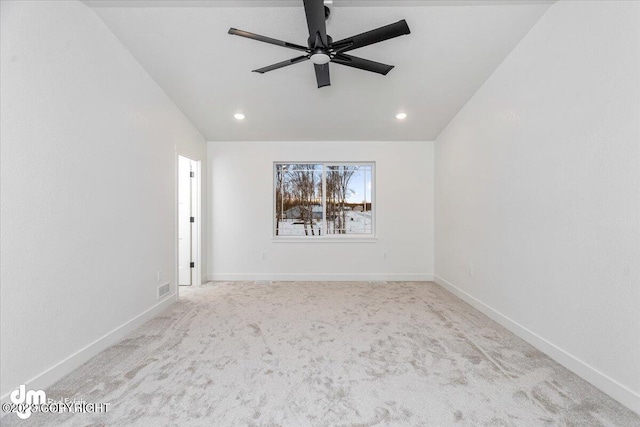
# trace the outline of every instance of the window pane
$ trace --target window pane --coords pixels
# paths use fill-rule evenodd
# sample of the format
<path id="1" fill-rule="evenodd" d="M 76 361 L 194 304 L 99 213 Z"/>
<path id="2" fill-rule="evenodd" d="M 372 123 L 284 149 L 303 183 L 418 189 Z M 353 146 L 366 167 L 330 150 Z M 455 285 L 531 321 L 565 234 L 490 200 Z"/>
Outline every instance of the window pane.
<path id="1" fill-rule="evenodd" d="M 326 175 L 327 221 L 327 234 L 372 234 L 372 165 L 340 165 L 338 166 L 328 166 Z"/>
<path id="2" fill-rule="evenodd" d="M 318 236 L 323 234 L 322 226 L 323 222 L 322 189 L 322 164 L 277 164 L 275 173 L 276 211 L 276 236 Z"/>
<path id="3" fill-rule="evenodd" d="M 300 236 L 315 237 L 325 235 L 354 235 L 373 234 L 373 208 L 372 204 L 373 180 L 373 164 L 334 164 L 326 165 L 323 177 L 323 163 L 276 163 L 275 168 L 275 236 Z M 323 191 L 327 192 L 323 198 Z"/>

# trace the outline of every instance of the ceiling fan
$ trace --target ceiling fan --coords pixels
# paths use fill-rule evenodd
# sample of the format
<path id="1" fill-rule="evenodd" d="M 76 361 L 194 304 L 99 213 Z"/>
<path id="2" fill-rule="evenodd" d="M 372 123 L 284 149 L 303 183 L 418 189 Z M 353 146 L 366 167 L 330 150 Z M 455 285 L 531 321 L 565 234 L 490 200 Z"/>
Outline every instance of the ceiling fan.
<path id="1" fill-rule="evenodd" d="M 346 52 L 403 35 L 409 34 L 410 30 L 405 20 L 401 21 L 334 42 L 331 37 L 326 34 L 326 21 L 331 11 L 323 4 L 323 0 L 303 0 L 309 34 L 307 47 L 232 28 L 227 33 L 304 52 L 302 56 L 297 57 L 258 69 L 252 70 L 261 74 L 284 67 L 308 60 L 313 61 L 318 88 L 330 85 L 329 62 L 386 75 L 394 66 L 380 63 L 346 54 Z"/>

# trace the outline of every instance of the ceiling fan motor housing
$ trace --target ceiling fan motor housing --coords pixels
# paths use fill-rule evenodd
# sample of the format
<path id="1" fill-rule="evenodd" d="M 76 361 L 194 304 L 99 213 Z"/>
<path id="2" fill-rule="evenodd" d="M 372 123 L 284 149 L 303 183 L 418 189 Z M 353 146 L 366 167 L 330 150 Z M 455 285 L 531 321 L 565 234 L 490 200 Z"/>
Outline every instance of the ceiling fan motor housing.
<path id="1" fill-rule="evenodd" d="M 329 46 L 327 46 L 325 50 L 321 47 L 317 47 L 316 40 L 316 36 L 312 37 L 309 37 L 307 41 L 312 54 L 316 52 L 316 51 L 329 50 L 331 45 L 333 41 L 331 37 L 332 36 L 327 35 L 327 41 Z"/>

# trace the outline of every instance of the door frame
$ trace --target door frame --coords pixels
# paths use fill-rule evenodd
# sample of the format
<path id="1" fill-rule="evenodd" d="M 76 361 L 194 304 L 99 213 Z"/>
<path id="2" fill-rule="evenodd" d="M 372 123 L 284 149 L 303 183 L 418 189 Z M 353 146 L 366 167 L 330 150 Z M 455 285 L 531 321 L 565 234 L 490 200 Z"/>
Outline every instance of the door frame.
<path id="1" fill-rule="evenodd" d="M 176 151 L 175 162 L 175 227 L 174 231 L 175 243 L 175 273 L 174 282 L 176 286 L 176 294 L 179 299 L 179 192 L 179 157 L 187 158 L 191 163 L 194 174 L 191 185 L 191 198 L 192 214 L 194 218 L 194 222 L 192 226 L 191 240 L 192 256 L 195 266 L 191 272 L 191 286 L 197 286 L 201 285 L 202 279 L 202 259 L 201 255 L 202 251 L 202 219 L 201 166 L 201 161 L 193 159 Z"/>

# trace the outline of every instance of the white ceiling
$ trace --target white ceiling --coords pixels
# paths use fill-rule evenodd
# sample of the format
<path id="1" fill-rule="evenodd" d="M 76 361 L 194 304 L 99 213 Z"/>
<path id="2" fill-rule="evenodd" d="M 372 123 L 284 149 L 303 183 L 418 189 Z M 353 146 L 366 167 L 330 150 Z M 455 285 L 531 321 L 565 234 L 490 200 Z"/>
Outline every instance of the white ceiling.
<path id="1" fill-rule="evenodd" d="M 337 40 L 404 19 L 408 22 L 412 34 L 349 52 L 354 55 L 396 66 L 387 77 L 331 63 L 331 87 L 317 89 L 312 64 L 308 61 L 261 75 L 250 70 L 299 56 L 299 52 L 227 34 L 228 28 L 232 27 L 303 45 L 308 37 L 302 1 L 221 1 L 85 0 L 209 141 L 254 140 L 433 140 L 551 5 L 550 1 L 485 1 L 437 0 L 407 1 L 335 0 L 327 32 Z M 394 117 L 398 111 L 406 111 L 409 117 L 401 122 Z M 240 123 L 232 117 L 237 112 L 243 112 L 247 119 Z"/>

